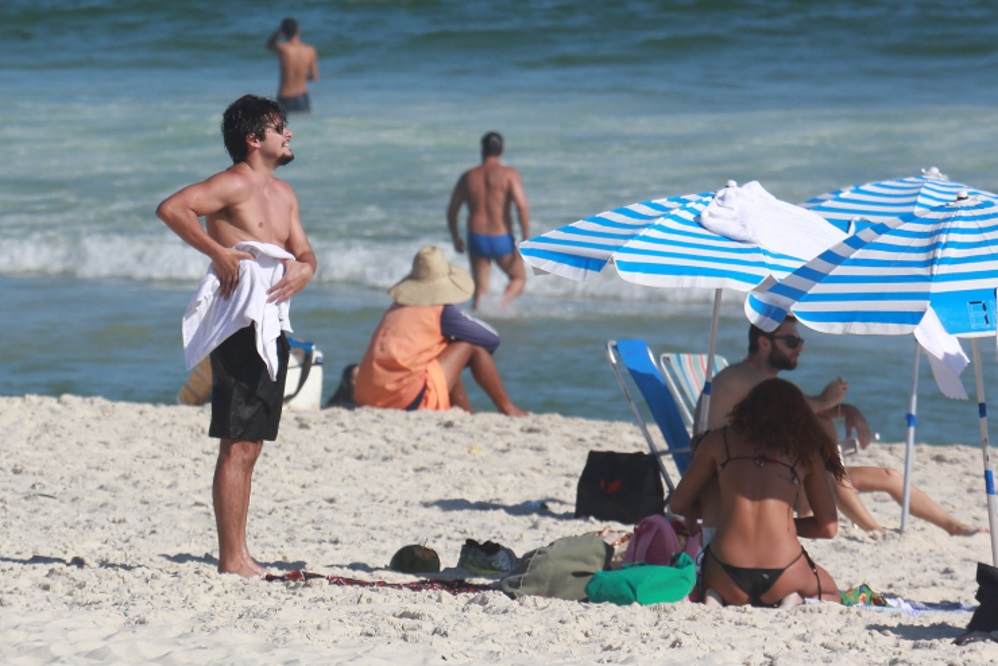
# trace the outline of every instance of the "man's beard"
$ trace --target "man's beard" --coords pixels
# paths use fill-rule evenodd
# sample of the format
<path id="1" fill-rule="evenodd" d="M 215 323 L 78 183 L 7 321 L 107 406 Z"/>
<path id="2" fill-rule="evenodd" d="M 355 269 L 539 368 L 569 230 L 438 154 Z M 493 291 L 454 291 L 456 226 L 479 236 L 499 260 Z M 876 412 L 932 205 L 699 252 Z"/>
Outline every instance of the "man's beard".
<path id="1" fill-rule="evenodd" d="M 771 350 L 769 357 L 769 362 L 771 365 L 779 370 L 794 370 L 797 365 L 797 360 L 794 358 L 780 351 L 774 346 Z"/>
<path id="2" fill-rule="evenodd" d="M 295 157 L 293 153 L 289 151 L 289 153 L 285 155 L 282 155 L 278 162 L 279 166 L 284 166 L 289 164 L 293 161 Z"/>

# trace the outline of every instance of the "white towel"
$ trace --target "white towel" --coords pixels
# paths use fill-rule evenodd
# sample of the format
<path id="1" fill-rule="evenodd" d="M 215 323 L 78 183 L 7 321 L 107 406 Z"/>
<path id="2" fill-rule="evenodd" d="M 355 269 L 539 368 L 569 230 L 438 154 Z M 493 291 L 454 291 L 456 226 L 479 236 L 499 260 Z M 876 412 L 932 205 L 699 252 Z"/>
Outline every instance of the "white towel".
<path id="1" fill-rule="evenodd" d="M 186 363 L 188 370 L 194 367 L 213 350 L 236 331 L 249 325 L 255 325 L 257 351 L 266 364 L 271 380 L 276 379 L 279 364 L 276 341 L 282 331 L 292 332 L 289 315 L 289 300 L 279 304 L 267 302 L 267 291 L 284 276 L 284 261 L 295 257 L 277 245 L 257 242 L 241 242 L 233 248 L 254 254 L 255 260 L 240 260 L 238 286 L 227 300 L 219 295 L 220 282 L 214 268 L 210 265 L 191 301 L 183 318 L 182 329 Z"/>
<path id="2" fill-rule="evenodd" d="M 795 257 L 806 261 L 816 256 L 826 249 L 846 238 L 846 234 L 820 216 L 804 208 L 776 199 L 755 180 L 742 186 L 727 187 L 718 191 L 710 204 L 705 208 L 700 218 L 702 226 L 714 233 L 739 241 L 756 244 L 770 251 Z"/>
<path id="3" fill-rule="evenodd" d="M 916 339 L 928 357 L 935 381 L 941 392 L 948 398 L 966 400 L 968 396 L 960 379 L 960 374 L 970 361 L 964 352 L 958 338 L 946 332 L 934 310 L 930 306 L 914 333 Z"/>

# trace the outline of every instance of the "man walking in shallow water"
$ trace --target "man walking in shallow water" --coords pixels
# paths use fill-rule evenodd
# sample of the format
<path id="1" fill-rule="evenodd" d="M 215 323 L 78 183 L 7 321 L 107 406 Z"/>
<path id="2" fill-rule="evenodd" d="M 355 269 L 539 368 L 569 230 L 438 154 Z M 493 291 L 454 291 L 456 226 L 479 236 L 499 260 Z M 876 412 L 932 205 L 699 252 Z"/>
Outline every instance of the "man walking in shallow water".
<path id="1" fill-rule="evenodd" d="M 207 279 L 217 288 L 215 304 L 229 321 L 245 322 L 246 309 L 238 310 L 242 305 L 259 311 L 269 305 L 282 305 L 306 286 L 316 271 L 316 260 L 299 218 L 299 204 L 290 185 L 274 177 L 275 169 L 294 160 L 285 113 L 276 102 L 247 94 L 229 106 L 223 117 L 222 133 L 234 165 L 202 182 L 189 185 L 162 201 L 155 214 L 183 240 L 212 260 Z M 283 330 L 291 330 L 287 321 L 275 342 L 276 376 L 272 376 L 266 360 L 257 349 L 257 341 L 264 326 L 261 321 L 232 333 L 210 350 L 213 371 L 211 437 L 221 438 L 212 491 L 219 542 L 219 571 L 250 577 L 267 573 L 250 555 L 246 541 L 246 528 L 253 470 L 262 450 L 263 440 L 276 440 L 283 399 L 288 352 Z M 252 266 L 276 255 L 273 283 L 253 286 L 251 282 Z M 206 229 L 201 226 L 200 217 L 206 218 Z M 271 252 L 264 258 L 255 252 Z M 231 298 L 240 289 L 241 298 Z"/>
<path id="2" fill-rule="evenodd" d="M 453 191 L 447 211 L 447 221 L 455 250 L 461 254 L 467 249 L 458 229 L 458 216 L 462 206 L 468 206 L 467 245 L 475 291 L 471 308 L 477 309 L 483 296 L 487 293 L 490 268 L 493 261 L 507 274 L 509 282 L 501 301 L 501 307 L 506 307 L 524 289 L 526 280 L 524 263 L 516 249 L 513 234 L 512 206 L 516 206 L 523 240 L 529 239 L 529 209 L 520 176 L 516 169 L 502 164 L 503 138 L 498 132 L 488 132 L 481 139 L 482 164 L 463 173 Z"/>

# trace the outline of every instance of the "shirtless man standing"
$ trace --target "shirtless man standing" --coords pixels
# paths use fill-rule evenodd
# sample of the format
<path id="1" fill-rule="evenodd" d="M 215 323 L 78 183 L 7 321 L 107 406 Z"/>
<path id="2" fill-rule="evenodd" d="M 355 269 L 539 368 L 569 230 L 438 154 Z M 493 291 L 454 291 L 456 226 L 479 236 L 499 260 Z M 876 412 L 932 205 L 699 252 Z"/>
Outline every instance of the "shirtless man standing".
<path id="1" fill-rule="evenodd" d="M 183 240 L 210 258 L 211 266 L 203 284 L 218 288 L 204 297 L 215 301 L 208 310 L 220 310 L 222 319 L 243 327 L 245 313 L 272 306 L 276 309 L 305 287 L 316 271 L 316 260 L 299 217 L 298 201 L 289 184 L 274 177 L 274 169 L 293 160 L 285 114 L 278 103 L 248 94 L 230 105 L 223 116 L 222 134 L 234 165 L 202 182 L 189 185 L 162 201 L 155 214 Z M 264 328 L 262 323 L 238 329 L 210 350 L 213 374 L 211 436 L 221 438 L 212 491 L 219 541 L 218 571 L 250 577 L 267 573 L 250 555 L 245 540 L 253 468 L 262 450 L 263 441 L 276 439 L 283 399 L 289 347 L 282 331 L 276 341 L 276 379 L 255 345 Z M 252 269 L 270 259 L 272 282 L 254 285 Z M 246 298 L 229 298 L 239 289 L 242 294 L 255 288 Z M 206 230 L 201 227 L 200 217 L 206 219 Z M 290 330 L 289 323 L 282 321 L 282 329 Z"/>
<path id="2" fill-rule="evenodd" d="M 280 80 L 277 101 L 286 112 L 310 112 L 310 102 L 306 81 L 315 81 L 319 78 L 316 48 L 301 41 L 299 25 L 295 19 L 289 17 L 284 19 L 267 41 L 266 47 L 277 54 L 280 67 Z M 284 41 L 279 41 L 283 35 Z"/>
<path id="3" fill-rule="evenodd" d="M 500 305 L 505 308 L 525 288 L 526 276 L 524 262 L 516 250 L 513 232 L 512 205 L 516 206 L 523 241 L 529 239 L 529 208 L 519 174 L 516 169 L 502 164 L 503 138 L 498 132 L 490 132 L 482 137 L 482 164 L 465 172 L 455 186 L 447 211 L 447 220 L 455 250 L 459 253 L 465 252 L 465 243 L 458 228 L 458 215 L 462 206 L 468 204 L 468 235 L 467 246 L 475 289 L 471 308 L 477 309 L 482 298 L 487 293 L 490 268 L 493 259 L 510 280 Z"/>

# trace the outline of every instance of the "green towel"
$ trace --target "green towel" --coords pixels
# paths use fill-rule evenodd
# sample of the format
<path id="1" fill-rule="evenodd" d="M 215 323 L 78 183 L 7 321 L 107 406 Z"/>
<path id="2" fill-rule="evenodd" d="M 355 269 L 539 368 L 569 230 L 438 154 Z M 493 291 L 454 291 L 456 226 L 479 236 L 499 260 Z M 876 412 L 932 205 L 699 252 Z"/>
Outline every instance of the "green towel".
<path id="1" fill-rule="evenodd" d="M 696 572 L 693 560 L 685 553 L 680 553 L 675 566 L 636 564 L 624 567 L 618 570 L 596 572 L 585 588 L 586 595 L 591 602 L 609 602 L 619 605 L 628 605 L 636 602 L 641 605 L 676 602 L 685 599 L 692 591 L 696 582 Z"/>

